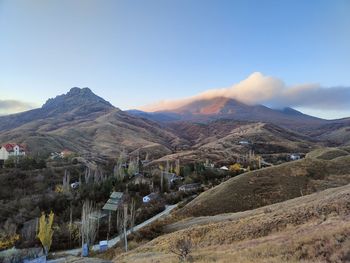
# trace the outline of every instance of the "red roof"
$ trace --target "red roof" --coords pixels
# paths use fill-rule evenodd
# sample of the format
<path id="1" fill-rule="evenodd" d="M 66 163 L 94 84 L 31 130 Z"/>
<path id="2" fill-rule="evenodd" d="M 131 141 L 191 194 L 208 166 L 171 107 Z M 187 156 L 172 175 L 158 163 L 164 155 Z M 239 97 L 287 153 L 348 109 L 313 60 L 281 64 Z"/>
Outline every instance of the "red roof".
<path id="1" fill-rule="evenodd" d="M 14 150 L 13 149 L 17 144 L 20 148 L 20 151 L 24 151 L 25 150 L 25 146 L 21 144 L 11 143 L 9 143 L 2 146 L 9 152 Z"/>

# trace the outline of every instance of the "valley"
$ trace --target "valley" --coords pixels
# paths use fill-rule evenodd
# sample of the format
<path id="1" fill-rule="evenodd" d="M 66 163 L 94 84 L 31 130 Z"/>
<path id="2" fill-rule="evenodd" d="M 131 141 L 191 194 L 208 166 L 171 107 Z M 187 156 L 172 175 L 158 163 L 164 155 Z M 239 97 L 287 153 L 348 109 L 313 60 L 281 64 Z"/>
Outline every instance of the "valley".
<path id="1" fill-rule="evenodd" d="M 301 260 L 308 262 L 345 262 L 348 258 L 345 248 L 349 242 L 346 230 L 349 214 L 347 201 L 350 172 L 349 119 L 325 120 L 309 116 L 290 108 L 278 110 L 261 105 L 250 105 L 231 99 L 219 97 L 209 100 L 198 100 L 175 110 L 149 113 L 135 110 L 123 111 L 96 95 L 88 88 L 72 88 L 68 93 L 50 99 L 40 108 L 21 113 L 0 117 L 0 140 L 7 157 L 1 161 L 0 176 L 1 191 L 0 196 L 0 226 L 2 233 L 0 237 L 0 258 L 8 260 L 13 256 L 3 256 L 12 246 L 26 253 L 36 253 L 41 244 L 38 238 L 39 218 L 52 212 L 54 231 L 49 257 L 55 258 L 55 252 L 78 248 L 83 241 L 90 247 L 97 242 L 120 236 L 117 244 L 100 253 L 89 251 L 95 256 L 118 262 L 177 262 L 177 256 L 172 252 L 178 241 L 191 243 L 191 260 L 195 262 L 252 262 L 297 262 Z M 82 235 L 84 207 L 91 206 L 89 214 L 98 224 L 93 237 L 86 238 Z M 177 205 L 171 214 L 133 232 L 133 225 L 142 224 L 165 209 Z M 324 246 L 329 246 L 328 255 L 314 245 L 315 240 Z M 125 240 L 128 241 L 129 252 L 125 253 Z M 321 236 L 317 235 L 321 227 L 326 230 Z M 334 239 L 339 237 L 342 241 L 336 246 Z M 123 230 L 131 234 L 123 239 Z M 18 146 L 20 155 L 14 153 Z M 113 195 L 122 197 L 115 201 Z"/>

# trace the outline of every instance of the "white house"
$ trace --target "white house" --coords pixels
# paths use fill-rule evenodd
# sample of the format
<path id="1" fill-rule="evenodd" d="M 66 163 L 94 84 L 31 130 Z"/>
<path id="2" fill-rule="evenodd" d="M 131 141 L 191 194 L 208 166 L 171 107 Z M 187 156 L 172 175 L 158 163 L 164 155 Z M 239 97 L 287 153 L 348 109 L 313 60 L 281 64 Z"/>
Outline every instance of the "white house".
<path id="1" fill-rule="evenodd" d="M 9 157 L 14 156 L 23 156 L 26 154 L 24 146 L 20 144 L 10 143 L 3 145 L 2 146 L 0 149 L 0 160 L 7 160 Z"/>
<path id="2" fill-rule="evenodd" d="M 158 193 L 152 193 L 148 195 L 143 197 L 143 203 L 147 203 L 158 198 L 159 197 Z"/>
<path id="3" fill-rule="evenodd" d="M 229 169 L 229 168 L 225 166 L 221 166 L 223 167 L 220 167 L 220 170 L 228 171 Z"/>
<path id="4" fill-rule="evenodd" d="M 290 158 L 292 161 L 301 159 L 300 155 L 298 154 L 292 154 L 291 153 Z"/>

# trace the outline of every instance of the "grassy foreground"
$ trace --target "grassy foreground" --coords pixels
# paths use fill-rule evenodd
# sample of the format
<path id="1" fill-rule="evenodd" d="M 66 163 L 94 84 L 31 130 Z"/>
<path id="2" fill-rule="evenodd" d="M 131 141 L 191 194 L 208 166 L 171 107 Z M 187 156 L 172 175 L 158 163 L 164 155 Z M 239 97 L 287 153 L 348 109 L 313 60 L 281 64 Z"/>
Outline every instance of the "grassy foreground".
<path id="1" fill-rule="evenodd" d="M 191 254 L 193 262 L 315 262 L 350 262 L 350 184 L 346 186 L 330 189 L 307 196 L 301 197 L 276 204 L 245 212 L 187 219 L 168 227 L 174 232 L 157 238 L 146 244 L 127 253 L 121 255 L 116 258 L 114 262 L 178 262 L 177 257 L 170 252 L 170 247 L 179 239 L 185 236 L 191 240 L 193 247 Z"/>

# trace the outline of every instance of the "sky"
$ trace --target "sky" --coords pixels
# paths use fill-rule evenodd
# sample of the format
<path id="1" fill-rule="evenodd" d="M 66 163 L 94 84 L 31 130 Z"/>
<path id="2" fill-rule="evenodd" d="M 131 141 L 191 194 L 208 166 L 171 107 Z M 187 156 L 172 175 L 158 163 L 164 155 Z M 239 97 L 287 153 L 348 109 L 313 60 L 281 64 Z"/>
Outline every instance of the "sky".
<path id="1" fill-rule="evenodd" d="M 241 83 L 249 80 L 253 76 L 267 77 L 280 83 L 269 99 L 256 101 L 279 106 L 283 102 L 304 112 L 328 119 L 350 116 L 350 17 L 350 0 L 245 0 L 239 1 L 225 0 L 113 0 L 0 0 L 0 114 L 15 112 L 42 105 L 48 98 L 65 93 L 72 87 L 88 87 L 120 109 L 143 108 L 158 101 L 189 98 L 218 89 L 230 92 Z M 267 91 L 260 89 L 258 94 L 270 93 L 271 86 Z M 267 88 L 259 82 L 256 87 Z M 242 90 L 244 94 L 251 94 Z"/>

